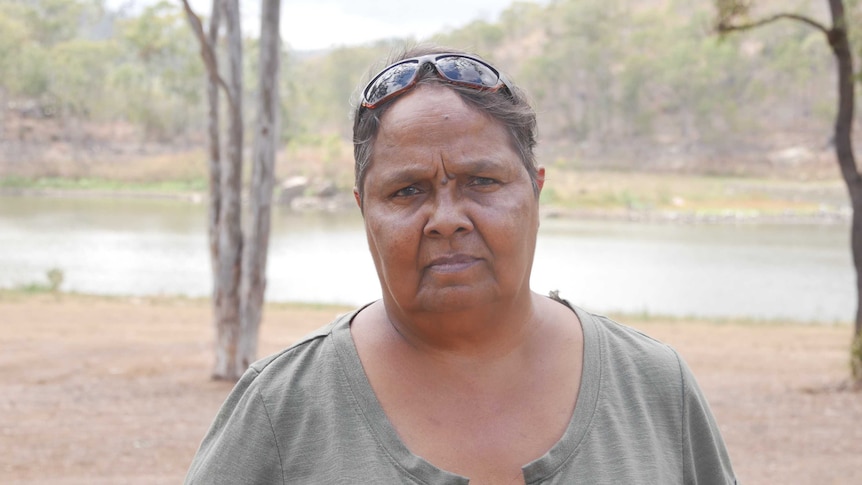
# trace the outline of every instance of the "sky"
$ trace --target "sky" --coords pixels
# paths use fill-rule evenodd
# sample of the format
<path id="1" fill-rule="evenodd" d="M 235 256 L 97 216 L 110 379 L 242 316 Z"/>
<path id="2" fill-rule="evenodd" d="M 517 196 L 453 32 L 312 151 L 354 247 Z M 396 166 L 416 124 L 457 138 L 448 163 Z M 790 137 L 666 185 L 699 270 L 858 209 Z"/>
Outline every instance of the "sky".
<path id="1" fill-rule="evenodd" d="M 433 34 L 463 26 L 477 19 L 494 21 L 514 0 L 331 0 L 282 0 L 281 8 L 282 12 L 281 28 L 283 41 L 293 50 L 313 50 L 348 45 L 354 45 L 392 37 L 412 37 L 420 41 Z M 260 0 L 240 0 L 240 8 L 243 19 L 243 31 L 253 33 L 259 29 Z M 189 0 L 198 15 L 208 15 L 212 0 Z M 155 0 L 111 0 L 109 4 L 133 4 L 144 5 Z M 546 3 L 550 0 L 532 0 L 537 3 Z"/>
<path id="2" fill-rule="evenodd" d="M 283 0 L 282 32 L 284 41 L 293 49 L 301 50 L 323 48 L 341 45 L 351 45 L 389 37 L 413 37 L 420 40 L 439 32 L 465 25 L 476 19 L 492 21 L 514 0 L 445 0 L 423 1 L 387 0 Z"/>

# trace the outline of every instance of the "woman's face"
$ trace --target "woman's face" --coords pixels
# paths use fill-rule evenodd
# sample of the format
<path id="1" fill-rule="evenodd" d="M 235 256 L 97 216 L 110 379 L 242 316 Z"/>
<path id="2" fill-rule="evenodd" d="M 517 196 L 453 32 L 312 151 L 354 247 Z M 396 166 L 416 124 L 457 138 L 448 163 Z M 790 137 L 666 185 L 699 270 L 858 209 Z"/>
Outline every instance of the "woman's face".
<path id="1" fill-rule="evenodd" d="M 538 226 L 538 202 L 528 174 L 512 145 L 506 128 L 499 122 L 466 105 L 457 94 L 447 88 L 423 84 L 400 98 L 383 116 L 365 181 L 362 204 L 368 241 L 381 283 L 385 302 L 405 312 L 440 312 L 464 310 L 476 306 L 530 296 L 529 281 Z M 540 168 L 538 180 L 541 189 L 544 173 Z"/>

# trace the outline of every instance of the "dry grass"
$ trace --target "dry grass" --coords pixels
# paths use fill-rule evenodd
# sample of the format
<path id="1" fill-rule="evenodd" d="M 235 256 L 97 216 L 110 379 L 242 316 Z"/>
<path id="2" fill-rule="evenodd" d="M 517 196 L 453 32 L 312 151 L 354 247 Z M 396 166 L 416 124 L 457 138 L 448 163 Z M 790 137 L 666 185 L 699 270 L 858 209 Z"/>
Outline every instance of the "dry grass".
<path id="1" fill-rule="evenodd" d="M 646 213 L 671 212 L 686 215 L 712 215 L 735 213 L 748 216 L 836 214 L 846 212 L 849 203 L 843 183 L 837 178 L 808 181 L 652 173 L 580 171 L 550 167 L 541 199 L 546 207 L 608 214 L 635 211 Z M 5 173 L 7 187 L 13 177 L 20 177 L 15 183 L 27 188 L 104 189 L 139 191 L 205 191 L 207 184 L 206 154 L 200 150 L 162 154 L 120 163 L 103 160 L 82 164 L 65 164 L 59 167 L 48 164 L 28 166 L 12 173 Z M 343 191 L 350 192 L 353 182 L 352 165 L 349 148 L 344 143 L 331 140 L 320 144 L 289 147 L 277 155 L 276 176 L 279 181 L 294 175 L 303 175 L 318 183 L 325 181 L 333 183 Z M 45 176 L 61 177 L 53 180 L 38 179 Z"/>
<path id="2" fill-rule="evenodd" d="M 734 178 L 697 175 L 590 171 L 580 172 L 550 169 L 548 173 L 542 201 L 557 206 L 571 208 L 598 209 L 625 209 L 690 212 L 697 213 L 717 213 L 723 211 L 754 211 L 762 213 L 811 213 L 823 210 L 836 210 L 840 207 L 848 205 L 846 190 L 839 178 L 814 181 L 800 181 L 781 179 Z"/>
<path id="3" fill-rule="evenodd" d="M 107 161 L 101 161 L 92 163 L 89 168 L 89 177 L 140 183 L 179 180 L 191 180 L 200 179 L 204 181 L 207 177 L 206 154 L 200 149 L 187 151 L 159 154 L 136 161 L 124 163 L 111 163 Z"/>

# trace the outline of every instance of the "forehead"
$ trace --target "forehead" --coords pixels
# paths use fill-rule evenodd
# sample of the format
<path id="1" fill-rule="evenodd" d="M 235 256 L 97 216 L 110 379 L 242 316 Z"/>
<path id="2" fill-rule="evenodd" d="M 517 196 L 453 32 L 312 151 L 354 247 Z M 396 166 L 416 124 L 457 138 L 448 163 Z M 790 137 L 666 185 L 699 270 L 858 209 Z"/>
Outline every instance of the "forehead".
<path id="1" fill-rule="evenodd" d="M 496 121 L 475 107 L 467 105 L 460 95 L 448 87 L 438 84 L 419 84 L 414 89 L 397 99 L 393 105 L 382 115 L 380 133 L 392 132 L 405 125 L 405 122 L 418 122 L 432 124 L 438 121 L 444 121 L 448 123 L 474 123 L 480 119 L 484 121 Z"/>
<path id="2" fill-rule="evenodd" d="M 382 116 L 372 155 L 372 160 L 391 154 L 392 150 L 402 151 L 444 149 L 464 151 L 486 151 L 494 145 L 504 145 L 507 149 L 513 146 L 508 130 L 502 123 L 479 109 L 466 103 L 457 93 L 447 87 L 432 85 L 419 85 L 411 92 L 398 99 Z"/>

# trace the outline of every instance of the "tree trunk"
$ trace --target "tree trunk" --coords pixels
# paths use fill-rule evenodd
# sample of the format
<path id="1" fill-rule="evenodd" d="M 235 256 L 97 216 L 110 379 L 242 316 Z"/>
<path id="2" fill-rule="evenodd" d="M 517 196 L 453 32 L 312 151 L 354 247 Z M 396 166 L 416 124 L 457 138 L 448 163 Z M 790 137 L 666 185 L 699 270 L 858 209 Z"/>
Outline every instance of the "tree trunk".
<path id="1" fill-rule="evenodd" d="M 223 5 L 226 25 L 229 72 L 228 88 L 230 100 L 228 114 L 228 138 L 226 148 L 226 157 L 222 160 L 221 183 L 221 204 L 219 216 L 219 284 L 223 291 L 220 300 L 216 302 L 216 359 L 213 374 L 214 379 L 237 380 L 245 370 L 237 355 L 241 330 L 240 325 L 240 300 L 239 287 L 242 262 L 241 198 L 242 178 L 243 121 L 242 116 L 242 44 L 238 0 L 224 0 Z"/>
<path id="2" fill-rule="evenodd" d="M 855 101 L 853 63 L 845 22 L 844 6 L 842 0 L 829 0 L 833 23 L 833 28 L 829 41 L 837 62 L 838 100 L 838 110 L 835 122 L 835 148 L 842 175 L 847 186 L 854 212 L 851 242 L 857 274 L 862 273 L 862 238 L 860 234 L 862 227 L 858 227 L 856 214 L 862 205 L 862 181 L 856 165 L 852 144 L 852 126 L 854 114 Z M 862 326 L 862 305 L 858 305 L 854 329 L 857 334 Z M 862 291 L 862 279 L 857 278 L 857 285 Z"/>
<path id="3" fill-rule="evenodd" d="M 855 84 L 852 53 L 850 48 L 843 0 L 829 0 L 833 26 L 829 36 L 829 42 L 837 61 L 838 101 L 838 110 L 835 123 L 835 148 L 838 161 L 850 197 L 853 213 L 851 229 L 851 247 L 856 274 L 857 308 L 855 317 L 852 349 L 857 349 L 862 337 L 862 180 L 856 164 L 852 143 L 852 131 L 855 103 Z M 862 380 L 862 355 L 851 350 L 851 368 L 857 381 Z"/>
<path id="4" fill-rule="evenodd" d="M 241 289 L 242 319 L 238 360 L 245 368 L 256 359 L 259 329 L 266 287 L 266 271 L 271 219 L 271 206 L 273 194 L 275 157 L 278 137 L 278 115 L 279 109 L 278 76 L 280 60 L 280 38 L 279 34 L 280 0 L 263 0 L 261 12 L 260 65 L 258 103 L 258 114 L 253 158 L 252 181 L 250 192 L 251 223 L 248 227 L 244 248 Z"/>
<path id="5" fill-rule="evenodd" d="M 0 140 L 12 140 L 12 134 L 7 138 L 4 128 L 6 126 L 5 121 L 7 110 L 6 108 L 8 105 L 6 88 L 0 87 Z"/>
<path id="6" fill-rule="evenodd" d="M 862 387 L 862 180 L 856 164 L 852 143 L 852 133 L 855 103 L 855 78 L 853 68 L 853 56 L 850 48 L 847 19 L 843 0 L 828 0 L 832 21 L 831 29 L 810 17 L 792 13 L 780 13 L 754 21 L 736 25 L 734 20 L 747 15 L 750 7 L 750 3 L 737 0 L 716 0 L 715 4 L 718 9 L 718 30 L 722 33 L 753 29 L 783 19 L 795 20 L 806 24 L 824 33 L 836 59 L 838 90 L 838 103 L 834 129 L 834 144 L 838 163 L 849 194 L 853 213 L 851 227 L 851 247 L 856 275 L 856 310 L 850 354 L 851 374 L 855 385 Z"/>
<path id="7" fill-rule="evenodd" d="M 221 300 L 223 293 L 219 277 L 219 251 L 218 238 L 219 232 L 218 225 L 221 206 L 221 163 L 218 72 L 210 72 L 207 81 L 208 117 L 207 127 L 208 141 L 209 196 L 208 219 L 208 237 L 210 252 L 211 269 L 213 277 L 212 299 L 213 315 L 217 313 L 218 304 Z M 217 44 L 221 18 L 221 0 L 213 0 L 207 41 L 211 47 Z"/>

